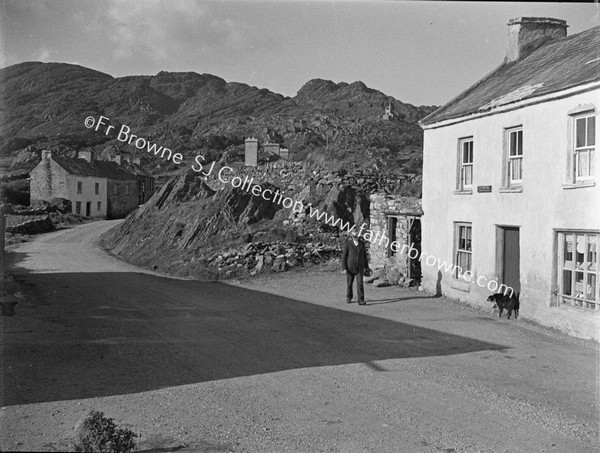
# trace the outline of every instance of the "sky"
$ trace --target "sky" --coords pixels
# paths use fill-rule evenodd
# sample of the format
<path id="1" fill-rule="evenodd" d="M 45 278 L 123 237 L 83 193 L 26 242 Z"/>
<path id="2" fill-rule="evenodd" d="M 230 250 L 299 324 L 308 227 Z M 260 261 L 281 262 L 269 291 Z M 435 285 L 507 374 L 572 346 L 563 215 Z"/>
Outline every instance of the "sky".
<path id="1" fill-rule="evenodd" d="M 241 82 L 293 97 L 308 80 L 318 78 L 350 83 L 359 80 L 367 85 L 399 100 L 416 105 L 442 105 L 502 63 L 505 54 L 508 19 L 529 16 L 560 18 L 567 21 L 569 35 L 600 25 L 600 10 L 597 3 L 579 3 L 384 1 L 294 1 L 110 0 L 0 0 L 0 68 L 25 61 L 62 62 L 82 65 L 117 77 L 132 75 L 153 75 L 161 71 L 209 73 L 231 82 Z"/>

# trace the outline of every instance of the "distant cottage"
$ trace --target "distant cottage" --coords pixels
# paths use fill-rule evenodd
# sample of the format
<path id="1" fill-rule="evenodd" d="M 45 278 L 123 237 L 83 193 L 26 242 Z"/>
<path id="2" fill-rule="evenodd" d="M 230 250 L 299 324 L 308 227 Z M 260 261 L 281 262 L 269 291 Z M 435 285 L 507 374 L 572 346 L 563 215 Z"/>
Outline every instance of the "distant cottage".
<path id="1" fill-rule="evenodd" d="M 73 213 L 92 218 L 122 218 L 148 200 L 154 192 L 154 178 L 141 167 L 137 159 L 130 161 L 119 156 L 113 161 L 104 161 L 92 160 L 91 151 L 80 151 L 75 159 L 52 155 L 50 151 L 42 151 L 42 160 L 31 172 L 30 185 L 31 201 L 42 200 L 49 201 L 56 197 L 71 200 Z"/>
<path id="2" fill-rule="evenodd" d="M 268 142 L 259 146 L 259 140 L 253 137 L 245 139 L 245 160 L 244 162 L 246 166 L 256 166 L 263 163 L 267 163 L 282 159 L 285 160 L 290 160 L 290 154 L 289 149 L 280 147 L 279 143 Z"/>
<path id="3" fill-rule="evenodd" d="M 431 291 L 441 290 L 447 296 L 491 308 L 485 297 L 508 286 L 520 293 L 522 315 L 580 337 L 600 339 L 600 185 L 596 152 L 600 105 L 600 26 L 567 37 L 567 22 L 557 19 L 524 17 L 511 20 L 508 25 L 508 48 L 505 61 L 487 76 L 420 122 L 424 130 L 422 246 L 427 253 L 454 267 L 451 272 L 441 272 L 442 267 L 422 265 L 423 285 Z"/>

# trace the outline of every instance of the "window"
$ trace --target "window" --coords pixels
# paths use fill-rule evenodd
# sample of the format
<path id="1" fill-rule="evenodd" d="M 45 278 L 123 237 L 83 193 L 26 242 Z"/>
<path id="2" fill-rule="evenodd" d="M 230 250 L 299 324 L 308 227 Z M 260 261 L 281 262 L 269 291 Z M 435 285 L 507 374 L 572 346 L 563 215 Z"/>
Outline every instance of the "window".
<path id="1" fill-rule="evenodd" d="M 101 202 L 97 202 L 97 211 L 101 211 Z"/>
<path id="2" fill-rule="evenodd" d="M 455 247 L 456 251 L 455 260 L 455 278 L 459 278 L 465 271 L 471 271 L 472 253 L 472 243 L 471 245 L 472 228 L 470 223 L 455 223 Z"/>
<path id="3" fill-rule="evenodd" d="M 393 257 L 396 253 L 391 246 L 392 243 L 397 240 L 397 221 L 398 221 L 397 217 L 392 216 L 388 216 L 387 221 L 387 237 L 389 238 L 389 242 L 387 248 L 387 257 Z"/>
<path id="4" fill-rule="evenodd" d="M 463 139 L 459 141 L 459 167 L 458 190 L 471 190 L 473 183 L 473 138 Z"/>
<path id="5" fill-rule="evenodd" d="M 81 215 L 81 202 L 77 201 L 76 203 L 75 212 L 76 214 Z"/>
<path id="6" fill-rule="evenodd" d="M 99 193 L 100 184 L 99 183 L 95 183 L 95 194 L 98 195 Z"/>
<path id="7" fill-rule="evenodd" d="M 573 139 L 574 147 L 574 172 L 576 181 L 593 179 L 594 173 L 595 136 L 596 129 L 594 113 L 574 118 L 574 135 Z"/>
<path id="8" fill-rule="evenodd" d="M 600 233 L 566 232 L 558 232 L 558 289 L 559 305 L 567 305 L 591 311 L 600 310 L 600 290 L 599 259 L 598 250 L 600 242 Z"/>
<path id="9" fill-rule="evenodd" d="M 119 193 L 119 188 L 117 183 L 115 183 L 113 187 L 113 191 L 114 195 L 118 195 Z"/>
<path id="10" fill-rule="evenodd" d="M 507 173 L 508 179 L 507 184 L 508 186 L 521 184 L 523 180 L 523 132 L 522 128 L 515 128 L 507 131 L 508 135 L 508 154 Z"/>
<path id="11" fill-rule="evenodd" d="M 130 188 L 129 183 L 126 183 L 125 186 L 125 195 L 129 195 L 130 193 Z"/>
<path id="12" fill-rule="evenodd" d="M 77 183 L 77 194 L 82 194 L 82 183 L 83 182 L 79 181 Z"/>

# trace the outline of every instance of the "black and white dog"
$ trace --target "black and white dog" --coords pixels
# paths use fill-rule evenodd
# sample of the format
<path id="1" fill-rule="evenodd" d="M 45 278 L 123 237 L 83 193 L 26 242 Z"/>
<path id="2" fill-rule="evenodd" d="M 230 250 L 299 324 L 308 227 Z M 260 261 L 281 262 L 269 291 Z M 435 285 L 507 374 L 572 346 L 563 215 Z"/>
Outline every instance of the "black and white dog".
<path id="1" fill-rule="evenodd" d="M 491 294 L 486 301 L 494 303 L 498 306 L 499 310 L 499 316 L 500 318 L 505 308 L 508 313 L 507 318 L 509 320 L 514 309 L 515 319 L 518 319 L 519 310 L 520 306 L 519 297 L 519 293 L 514 293 L 510 296 L 502 293 Z"/>

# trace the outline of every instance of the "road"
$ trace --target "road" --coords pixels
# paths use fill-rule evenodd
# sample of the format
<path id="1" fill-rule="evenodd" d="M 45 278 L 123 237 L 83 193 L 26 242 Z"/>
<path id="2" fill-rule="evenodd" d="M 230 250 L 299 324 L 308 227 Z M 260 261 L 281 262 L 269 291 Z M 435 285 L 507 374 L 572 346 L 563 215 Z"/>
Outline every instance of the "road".
<path id="1" fill-rule="evenodd" d="M 97 245 L 99 235 L 117 223 L 105 220 L 54 232 L 10 248 L 10 268 L 25 289 L 26 300 L 16 306 L 16 317 L 2 317 L 2 450 L 63 450 L 69 448 L 75 426 L 92 409 L 102 410 L 118 424 L 139 433 L 140 449 L 183 449 L 188 451 L 315 452 L 599 452 L 598 344 L 572 339 L 522 320 L 499 319 L 493 314 L 407 289 L 367 287 L 367 307 L 344 303 L 344 276 L 331 272 L 293 272 L 228 284 L 168 278 L 122 262 L 104 253 Z"/>

